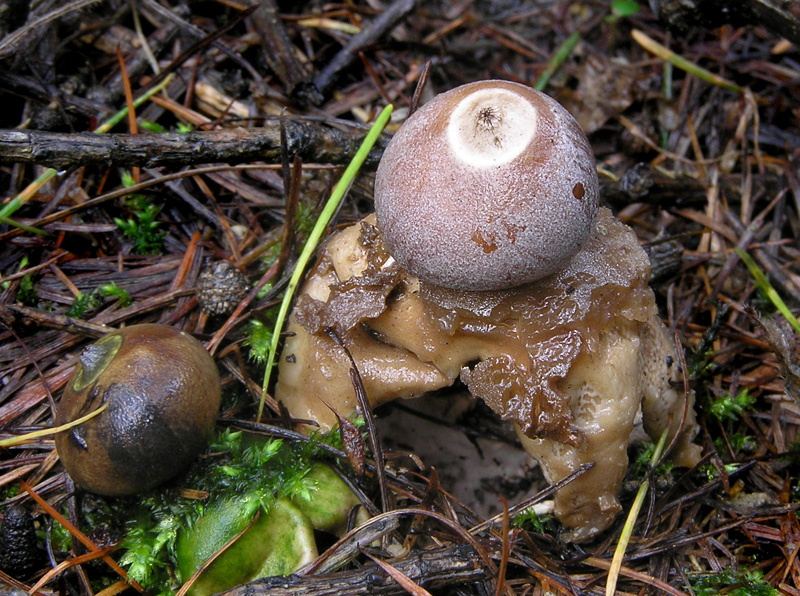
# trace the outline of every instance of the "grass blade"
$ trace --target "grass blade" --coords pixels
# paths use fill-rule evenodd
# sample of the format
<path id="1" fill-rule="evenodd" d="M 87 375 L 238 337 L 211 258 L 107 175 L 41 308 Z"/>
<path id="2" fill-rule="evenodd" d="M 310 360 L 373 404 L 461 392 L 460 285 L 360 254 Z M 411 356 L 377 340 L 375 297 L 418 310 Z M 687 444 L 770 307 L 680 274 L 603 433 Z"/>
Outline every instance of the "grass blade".
<path id="1" fill-rule="evenodd" d="M 327 226 L 367 157 L 389 120 L 393 108 L 391 104 L 384 108 L 369 131 L 358 151 L 349 164 L 317 220 L 299 257 L 293 273 L 289 281 L 278 313 L 272 338 L 262 388 L 262 396 L 258 407 L 257 421 L 261 419 L 268 388 L 282 330 L 297 287 L 310 260 L 320 241 Z"/>

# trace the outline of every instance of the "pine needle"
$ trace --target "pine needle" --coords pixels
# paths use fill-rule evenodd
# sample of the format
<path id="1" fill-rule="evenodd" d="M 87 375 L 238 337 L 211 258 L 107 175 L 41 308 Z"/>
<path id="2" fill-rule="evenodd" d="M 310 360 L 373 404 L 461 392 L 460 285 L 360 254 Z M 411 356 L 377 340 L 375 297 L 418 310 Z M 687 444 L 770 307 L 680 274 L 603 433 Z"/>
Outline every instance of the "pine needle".
<path id="1" fill-rule="evenodd" d="M 71 422 L 55 427 L 51 427 L 12 437 L 12 438 L 0 440 L 0 448 L 9 447 L 21 444 L 30 440 L 62 432 L 79 425 L 102 413 L 108 406 L 108 401 L 95 410 Z"/>
<path id="2" fill-rule="evenodd" d="M 554 75 L 560 68 L 566 60 L 571 54 L 580 39 L 580 33 L 575 31 L 563 41 L 552 57 L 547 66 L 533 86 L 537 91 L 543 91 L 547 86 Z"/>
<path id="3" fill-rule="evenodd" d="M 641 31 L 635 29 L 630 33 L 634 40 L 646 50 L 652 53 L 672 65 L 694 76 L 711 84 L 732 91 L 743 93 L 744 89 L 738 85 L 711 72 L 683 57 L 662 45 Z"/>

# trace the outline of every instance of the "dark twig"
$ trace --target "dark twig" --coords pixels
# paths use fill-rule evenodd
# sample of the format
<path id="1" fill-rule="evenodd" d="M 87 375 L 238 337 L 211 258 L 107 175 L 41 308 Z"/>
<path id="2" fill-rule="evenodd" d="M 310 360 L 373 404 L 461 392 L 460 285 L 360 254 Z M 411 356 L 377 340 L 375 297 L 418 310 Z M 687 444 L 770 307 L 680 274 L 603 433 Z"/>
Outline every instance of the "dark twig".
<path id="1" fill-rule="evenodd" d="M 193 36 L 199 38 L 205 37 L 206 33 L 201 29 L 195 25 L 185 20 L 167 8 L 163 7 L 155 0 L 141 0 L 143 6 L 176 25 Z M 255 80 L 260 80 L 260 75 L 249 62 L 245 60 L 237 53 L 232 50 L 215 38 L 210 44 L 217 49 L 247 70 Z"/>
<path id="2" fill-rule="evenodd" d="M 123 187 L 53 213 L 34 221 L 34 227 L 43 226 L 69 217 L 74 214 L 135 192 L 140 191 L 155 185 L 191 176 L 211 174 L 225 170 L 237 169 L 261 168 L 265 166 L 242 165 L 238 166 L 220 165 L 214 165 L 190 170 L 186 170 L 165 175 L 153 180 L 148 180 L 127 188 Z M 0 235 L 0 244 L 21 235 L 24 231 L 20 228 L 14 228 Z"/>
<path id="3" fill-rule="evenodd" d="M 715 27 L 727 22 L 738 25 L 753 24 L 760 24 L 795 43 L 800 43 L 800 12 L 796 1 L 774 0 L 653 0 L 652 3 L 659 13 L 668 23 L 681 29 L 691 26 L 696 27 L 699 23 Z"/>
<path id="4" fill-rule="evenodd" d="M 22 50 L 23 44 L 28 44 L 35 43 L 47 30 L 46 25 L 65 16 L 85 8 L 99 1 L 100 0 L 78 0 L 74 2 L 67 3 L 46 14 L 40 16 L 0 40 L 0 59 Z"/>
<path id="5" fill-rule="evenodd" d="M 332 572 L 341 568 L 359 555 L 362 548 L 384 538 L 389 534 L 397 530 L 401 522 L 401 516 L 394 516 L 378 515 L 350 531 L 310 564 L 298 571 L 298 575 L 311 577 L 318 575 Z"/>
<path id="6" fill-rule="evenodd" d="M 356 397 L 369 437 L 370 446 L 375 463 L 375 470 L 381 498 L 381 509 L 385 512 L 389 510 L 389 494 L 384 467 L 385 461 L 382 447 L 378 435 L 376 425 L 369 401 L 359 372 L 354 359 L 335 329 L 331 327 L 325 330 L 331 338 L 342 350 L 351 362 L 350 374 Z"/>
<path id="7" fill-rule="evenodd" d="M 94 338 L 101 337 L 113 329 L 109 326 L 59 314 L 12 303 L 0 304 L 0 318 L 16 322 L 21 321 L 41 327 L 58 329 L 69 333 Z"/>
<path id="8" fill-rule="evenodd" d="M 201 49 L 218 39 L 237 25 L 254 11 L 256 7 L 249 7 L 236 15 L 230 22 L 210 33 L 186 49 L 178 56 L 172 60 L 170 64 L 150 81 L 148 83 L 148 88 L 152 88 L 181 65 L 194 55 Z"/>
<path id="9" fill-rule="evenodd" d="M 416 111 L 420 104 L 422 99 L 422 94 L 427 84 L 429 78 L 432 65 L 432 61 L 428 60 L 423 68 L 416 86 L 409 108 L 409 116 L 413 114 Z"/>
<path id="10" fill-rule="evenodd" d="M 309 72 L 298 59 L 295 49 L 280 18 L 278 8 L 274 0 L 258 0 L 258 9 L 251 15 L 251 19 L 262 41 L 266 61 L 270 68 L 281 81 L 288 96 L 297 85 L 307 78 Z"/>
<path id="11" fill-rule="evenodd" d="M 30 98 L 47 105 L 53 98 L 62 95 L 56 86 L 28 76 L 23 76 L 16 72 L 0 69 L 0 89 L 4 92 Z M 68 113 L 76 112 L 88 116 L 96 114 L 98 110 L 97 104 L 85 98 L 72 94 L 61 99 L 61 103 Z"/>
<path id="12" fill-rule="evenodd" d="M 535 495 L 515 505 L 508 510 L 508 514 L 512 516 L 531 507 L 549 497 L 553 496 L 557 491 L 584 474 L 594 467 L 595 462 L 590 462 L 582 465 L 562 479 Z M 471 533 L 476 534 L 492 526 L 503 519 L 504 514 L 500 513 L 491 518 L 486 520 L 470 529 Z"/>
<path id="13" fill-rule="evenodd" d="M 233 426 L 253 432 L 272 437 L 302 442 L 307 442 L 310 440 L 308 435 L 281 427 L 261 422 L 254 422 L 246 420 L 236 419 L 224 419 L 219 421 L 222 425 Z M 323 442 L 317 442 L 319 448 L 342 460 L 346 458 L 346 454 L 342 451 Z"/>
<path id="14" fill-rule="evenodd" d="M 385 596 L 405 593 L 405 589 L 374 564 L 368 564 L 360 569 L 316 576 L 298 576 L 266 578 L 223 592 L 224 596 L 337 596 L 345 593 L 349 596 Z M 451 548 L 415 553 L 401 560 L 392 562 L 392 566 L 417 584 L 429 590 L 448 586 L 478 582 L 486 578 L 486 571 L 481 559 L 470 546 L 460 545 Z"/>
<path id="15" fill-rule="evenodd" d="M 239 163 L 257 161 L 280 164 L 280 132 L 278 126 L 262 128 L 155 134 L 116 134 L 100 135 L 89 133 L 70 134 L 35 131 L 0 130 L 0 163 L 33 163 L 61 170 L 79 166 L 96 165 L 127 167 L 149 167 L 191 165 L 203 163 Z M 285 121 L 287 148 L 291 157 L 299 156 L 307 163 L 347 164 L 361 144 L 363 135 L 344 132 L 312 122 Z M 365 162 L 367 167 L 376 167 L 384 145 L 378 145 Z"/>
<path id="16" fill-rule="evenodd" d="M 388 8 L 375 18 L 373 22 L 351 38 L 348 42 L 319 73 L 296 87 L 292 96 L 293 100 L 302 106 L 322 104 L 344 71 L 348 69 L 358 57 L 360 51 L 379 40 L 390 31 L 408 15 L 416 7 L 416 0 L 395 0 Z"/>

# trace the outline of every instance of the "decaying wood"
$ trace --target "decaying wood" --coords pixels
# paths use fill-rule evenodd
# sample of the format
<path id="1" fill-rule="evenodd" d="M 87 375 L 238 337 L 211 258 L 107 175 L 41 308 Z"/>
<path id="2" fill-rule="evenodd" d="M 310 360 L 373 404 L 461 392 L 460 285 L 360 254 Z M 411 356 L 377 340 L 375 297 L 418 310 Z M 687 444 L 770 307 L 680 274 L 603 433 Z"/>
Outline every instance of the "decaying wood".
<path id="1" fill-rule="evenodd" d="M 660 14 L 670 25 L 683 29 L 703 24 L 714 26 L 729 23 L 738 25 L 753 24 L 761 25 L 788 39 L 796 44 L 800 43 L 800 2 L 796 0 L 652 0 L 651 2 Z"/>
<path id="2" fill-rule="evenodd" d="M 223 592 L 221 596 L 339 596 L 344 593 L 350 596 L 387 596 L 406 593 L 405 589 L 375 564 L 368 564 L 360 569 L 322 575 L 302 577 L 298 576 L 266 578 Z M 414 582 L 428 590 L 452 585 L 489 580 L 480 557 L 469 546 L 457 546 L 451 548 L 432 551 L 416 552 L 398 561 L 389 561 L 392 566 Z"/>
<path id="3" fill-rule="evenodd" d="M 148 167 L 190 165 L 205 163 L 238 163 L 259 161 L 269 163 L 280 163 L 281 155 L 280 127 L 278 123 L 270 127 L 182 133 L 147 134 L 129 134 L 55 133 L 39 131 L 0 130 L 0 163 L 32 163 L 60 170 L 81 166 L 94 165 L 129 167 Z M 293 121 L 285 120 L 286 144 L 290 157 L 299 156 L 307 163 L 347 164 L 352 158 L 363 140 L 363 135 L 344 132 L 313 122 Z M 382 144 L 370 153 L 366 166 L 375 168 L 382 152 Z"/>

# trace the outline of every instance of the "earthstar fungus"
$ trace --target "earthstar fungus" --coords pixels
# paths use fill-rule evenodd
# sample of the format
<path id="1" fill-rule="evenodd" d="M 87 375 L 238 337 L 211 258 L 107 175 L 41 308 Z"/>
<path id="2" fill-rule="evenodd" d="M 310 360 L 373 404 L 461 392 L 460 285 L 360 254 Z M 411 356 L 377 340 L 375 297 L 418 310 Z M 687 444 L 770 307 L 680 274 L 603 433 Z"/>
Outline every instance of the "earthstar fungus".
<path id="1" fill-rule="evenodd" d="M 215 362 L 199 341 L 173 327 L 157 324 L 140 324 L 113 331 L 84 349 L 63 393 L 56 416 L 56 424 L 61 425 L 86 415 L 108 402 L 107 409 L 91 419 L 56 436 L 56 446 L 60 459 L 79 487 L 102 495 L 115 496 L 147 490 L 171 478 L 186 468 L 206 445 L 214 427 L 220 403 L 221 386 Z"/>
<path id="2" fill-rule="evenodd" d="M 314 420 L 327 429 L 337 422 L 331 408 L 346 416 L 357 410 L 349 373 L 350 361 L 326 331 L 334 327 L 355 360 L 372 406 L 400 397 L 414 397 L 451 385 L 457 378 L 503 418 L 513 422 L 526 450 L 539 462 L 548 481 L 556 482 L 590 461 L 595 467 L 557 492 L 555 514 L 570 529 L 569 540 L 587 540 L 609 526 L 620 509 L 618 497 L 628 462 L 627 449 L 639 426 L 655 441 L 667 427 L 671 438 L 677 436 L 674 456 L 678 464 L 692 465 L 700 453 L 692 441 L 697 432 L 692 397 L 675 390 L 679 376 L 675 348 L 658 315 L 649 281 L 649 262 L 633 231 L 597 204 L 597 181 L 589 144 L 573 119 L 556 102 L 526 87 L 507 82 L 490 81 L 463 86 L 431 100 L 404 124 L 389 144 L 375 180 L 376 213 L 330 237 L 296 302 L 280 364 L 276 395 L 296 418 Z M 486 117 L 506 119 L 506 105 L 522 105 L 522 117 L 512 116 L 509 137 L 504 134 L 505 123 L 492 121 L 489 140 L 468 151 L 457 146 L 464 137 L 485 135 Z M 565 231 L 564 224 L 572 216 L 576 231 Z M 500 110 L 491 87 L 504 99 Z M 487 175 L 480 182 L 470 167 Z M 430 230 L 432 239 L 422 238 L 421 230 Z M 534 158 L 525 152 L 545 148 Z M 474 163 L 464 167 L 459 154 Z M 411 242 L 401 240 L 410 229 Z M 509 189 L 515 179 L 522 187 Z"/>

